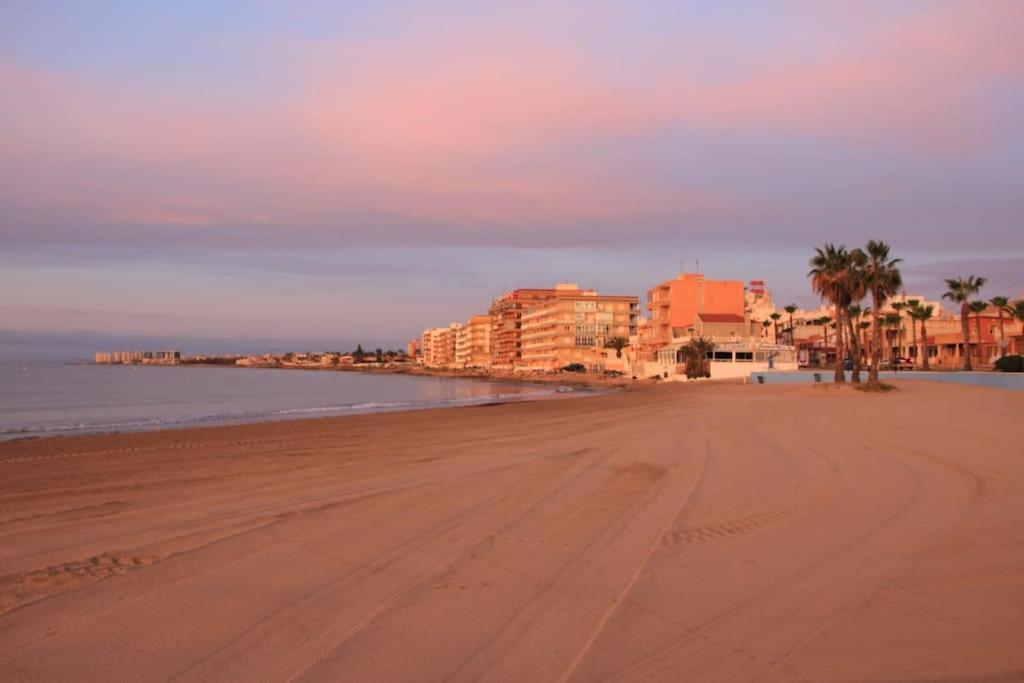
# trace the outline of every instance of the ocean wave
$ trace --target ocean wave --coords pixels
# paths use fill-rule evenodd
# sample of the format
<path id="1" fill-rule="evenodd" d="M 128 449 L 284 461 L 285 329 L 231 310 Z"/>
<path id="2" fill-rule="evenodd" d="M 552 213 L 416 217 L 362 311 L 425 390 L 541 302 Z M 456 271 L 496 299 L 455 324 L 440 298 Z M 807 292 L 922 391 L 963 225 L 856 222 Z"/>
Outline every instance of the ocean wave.
<path id="1" fill-rule="evenodd" d="M 70 422 L 65 424 L 0 427 L 0 440 L 49 436 L 141 431 L 215 423 L 239 423 L 283 419 L 290 417 L 343 415 L 364 412 L 381 412 L 456 406 L 495 402 L 511 402 L 555 394 L 556 390 L 544 389 L 530 392 L 512 393 L 497 393 L 486 395 L 435 400 L 393 401 L 372 401 L 314 406 L 233 412 L 200 413 L 177 416 L 157 416 L 133 419 L 87 422 Z"/>

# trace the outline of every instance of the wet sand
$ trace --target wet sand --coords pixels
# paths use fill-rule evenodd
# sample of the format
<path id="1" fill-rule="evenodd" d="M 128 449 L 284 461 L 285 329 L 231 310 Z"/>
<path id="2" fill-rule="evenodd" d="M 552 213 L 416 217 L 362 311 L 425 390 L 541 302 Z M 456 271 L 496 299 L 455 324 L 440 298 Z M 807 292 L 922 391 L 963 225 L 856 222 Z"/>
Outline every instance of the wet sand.
<path id="1" fill-rule="evenodd" d="M 416 680 L 917 681 L 1018 680 L 1024 678 L 1024 452 L 1019 431 L 1024 395 L 1007 391 L 907 381 L 897 393 L 872 395 L 817 386 L 674 386 L 566 400 L 174 431 L 0 444 L 0 680 Z"/>

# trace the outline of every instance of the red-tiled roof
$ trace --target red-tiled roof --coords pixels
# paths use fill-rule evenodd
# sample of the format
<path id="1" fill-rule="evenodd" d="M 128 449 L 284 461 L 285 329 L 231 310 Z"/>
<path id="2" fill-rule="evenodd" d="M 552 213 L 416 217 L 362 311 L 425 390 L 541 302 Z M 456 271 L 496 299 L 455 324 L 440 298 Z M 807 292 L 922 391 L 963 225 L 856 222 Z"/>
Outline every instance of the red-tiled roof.
<path id="1" fill-rule="evenodd" d="M 698 315 L 703 322 L 712 323 L 744 323 L 744 316 L 735 314 L 698 313 Z"/>

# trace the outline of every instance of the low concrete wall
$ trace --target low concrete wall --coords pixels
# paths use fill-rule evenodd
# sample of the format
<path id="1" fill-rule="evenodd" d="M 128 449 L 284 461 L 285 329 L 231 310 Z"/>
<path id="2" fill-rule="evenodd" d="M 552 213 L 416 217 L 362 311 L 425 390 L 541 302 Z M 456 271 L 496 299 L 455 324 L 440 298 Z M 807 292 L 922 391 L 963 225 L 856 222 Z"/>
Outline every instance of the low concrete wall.
<path id="1" fill-rule="evenodd" d="M 887 371 L 878 373 L 881 381 L 932 381 L 963 384 L 970 384 L 988 387 L 1024 391 L 1024 373 L 976 372 L 941 372 L 907 371 L 896 372 Z M 822 382 L 833 382 L 834 370 L 825 369 L 811 372 L 806 371 L 770 373 L 753 371 L 750 375 L 750 384 L 773 383 L 813 383 L 817 374 Z"/>

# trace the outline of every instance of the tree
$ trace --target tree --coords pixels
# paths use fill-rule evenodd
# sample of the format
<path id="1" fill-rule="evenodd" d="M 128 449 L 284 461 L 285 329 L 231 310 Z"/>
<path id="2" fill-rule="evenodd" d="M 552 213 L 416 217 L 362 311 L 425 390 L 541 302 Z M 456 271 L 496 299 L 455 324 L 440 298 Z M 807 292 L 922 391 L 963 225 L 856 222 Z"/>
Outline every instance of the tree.
<path id="1" fill-rule="evenodd" d="M 356 350 L 352 354 L 354 363 L 359 364 L 364 362 L 365 353 L 361 345 L 362 344 L 358 344 Z"/>
<path id="2" fill-rule="evenodd" d="M 964 351 L 963 360 L 963 369 L 969 372 L 972 368 L 970 345 L 970 329 L 969 322 L 971 297 L 977 294 L 985 284 L 987 278 L 971 275 L 966 278 L 945 279 L 948 290 L 941 296 L 961 305 L 961 327 Z"/>
<path id="3" fill-rule="evenodd" d="M 617 337 L 613 337 L 607 340 L 605 346 L 616 350 L 616 358 L 621 359 L 622 357 L 622 351 L 629 346 L 629 338 L 619 336 Z"/>
<path id="4" fill-rule="evenodd" d="M 765 336 L 767 336 L 767 331 L 770 326 L 771 326 L 771 322 L 767 320 L 761 322 L 761 324 L 765 332 Z"/>
<path id="5" fill-rule="evenodd" d="M 988 307 L 987 302 L 979 300 L 973 301 L 969 304 L 970 311 L 975 314 L 975 319 L 977 335 L 977 346 L 979 363 L 983 361 L 982 338 L 982 328 L 981 315 Z"/>
<path id="6" fill-rule="evenodd" d="M 814 322 L 822 327 L 823 333 L 823 345 L 825 349 L 825 356 L 827 362 L 827 348 L 829 344 L 828 325 L 832 320 L 829 316 L 824 316 L 816 319 Z"/>
<path id="7" fill-rule="evenodd" d="M 869 384 L 878 384 L 878 370 L 881 357 L 881 333 L 880 310 L 885 301 L 896 293 L 902 285 L 902 280 L 898 265 L 903 260 L 890 257 L 890 247 L 883 242 L 871 240 L 866 246 L 865 251 L 868 259 L 864 271 L 865 284 L 872 297 L 873 342 L 869 375 Z"/>
<path id="8" fill-rule="evenodd" d="M 862 366 L 861 359 L 861 346 L 860 339 L 855 322 L 859 321 L 861 314 L 861 307 L 857 304 L 852 304 L 847 307 L 847 327 L 848 335 L 852 349 L 853 363 L 853 367 L 851 381 L 854 383 L 860 383 L 860 371 Z"/>
<path id="9" fill-rule="evenodd" d="M 867 282 L 865 271 L 868 256 L 861 249 L 857 248 L 849 253 L 848 271 L 844 287 L 841 293 L 848 341 L 852 354 L 851 383 L 860 384 L 861 358 L 861 351 L 859 339 L 853 323 L 854 318 L 860 315 L 860 304 L 867 292 Z"/>
<path id="10" fill-rule="evenodd" d="M 845 375 L 843 363 L 845 357 L 843 339 L 844 294 L 850 274 L 850 255 L 842 245 L 827 244 L 817 249 L 810 262 L 811 268 L 807 276 L 812 279 L 812 288 L 822 299 L 831 303 L 835 309 L 836 331 L 836 359 L 834 379 L 835 383 L 845 383 Z"/>
<path id="11" fill-rule="evenodd" d="M 781 314 L 777 312 L 772 312 L 769 317 L 773 320 L 774 326 L 774 343 L 778 345 L 778 321 L 782 318 Z"/>
<path id="12" fill-rule="evenodd" d="M 917 328 L 915 323 L 917 319 L 916 313 L 920 305 L 920 301 L 916 299 L 912 300 L 908 300 L 907 305 L 908 317 L 910 318 L 912 335 L 912 344 L 914 348 L 915 356 L 915 361 L 921 352 L 918 348 L 916 332 Z M 915 366 L 917 365 L 916 361 Z"/>
<path id="13" fill-rule="evenodd" d="M 691 340 L 689 345 L 692 354 L 695 358 L 699 377 L 705 377 L 710 378 L 710 363 L 707 356 L 714 350 L 715 344 L 709 339 L 702 337 L 698 337 Z M 687 375 L 690 376 L 688 371 Z"/>
<path id="14" fill-rule="evenodd" d="M 862 320 L 859 324 L 861 339 L 865 353 L 865 358 L 870 358 L 870 354 L 871 352 L 869 343 L 868 332 L 872 328 L 872 323 L 869 321 Z"/>
<path id="15" fill-rule="evenodd" d="M 1012 318 L 1024 323 L 1024 300 L 1018 300 L 1010 305 L 1009 312 L 1011 314 Z M 1018 348 L 1018 353 L 1020 352 Z"/>
<path id="16" fill-rule="evenodd" d="M 790 344 L 795 346 L 795 330 L 793 316 L 798 308 L 794 303 L 786 306 L 782 309 L 788 314 L 789 318 Z"/>
<path id="17" fill-rule="evenodd" d="M 902 357 L 902 345 L 904 333 L 903 320 L 903 310 L 906 306 L 906 303 L 902 302 L 893 302 L 892 307 L 896 314 L 897 318 L 896 347 L 897 351 L 896 353 L 897 357 Z"/>
<path id="18" fill-rule="evenodd" d="M 1004 323 L 1004 313 L 1011 313 L 1012 311 L 1008 297 L 1002 296 L 994 296 L 988 302 L 997 309 L 1000 337 L 1000 357 L 1005 356 L 1006 352 L 1005 330 Z"/>
<path id="19" fill-rule="evenodd" d="M 894 330 L 901 325 L 901 317 L 897 314 L 892 313 L 884 315 L 883 324 L 890 330 Z M 898 356 L 898 350 L 894 352 L 892 340 L 892 336 L 888 332 L 886 335 L 890 364 L 891 362 L 895 368 L 896 359 Z"/>
<path id="20" fill-rule="evenodd" d="M 930 370 L 926 324 L 928 320 L 932 319 L 934 312 L 934 306 L 930 305 L 917 305 L 913 310 L 911 314 L 920 324 L 921 337 L 923 349 L 921 353 L 921 362 L 923 370 Z"/>
<path id="21" fill-rule="evenodd" d="M 384 354 L 382 348 L 377 348 L 375 351 L 375 358 L 377 363 L 383 363 L 384 359 Z"/>

